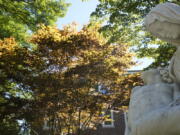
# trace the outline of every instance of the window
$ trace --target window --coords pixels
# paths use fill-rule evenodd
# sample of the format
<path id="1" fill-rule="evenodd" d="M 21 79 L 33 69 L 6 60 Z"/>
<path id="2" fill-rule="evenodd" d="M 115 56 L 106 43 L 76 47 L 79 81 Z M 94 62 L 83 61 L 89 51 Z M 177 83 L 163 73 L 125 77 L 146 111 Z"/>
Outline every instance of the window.
<path id="1" fill-rule="evenodd" d="M 106 118 L 104 122 L 102 123 L 102 127 L 107 128 L 105 127 L 113 128 L 114 126 L 114 114 L 112 109 L 111 111 L 109 111 L 105 114 Z"/>

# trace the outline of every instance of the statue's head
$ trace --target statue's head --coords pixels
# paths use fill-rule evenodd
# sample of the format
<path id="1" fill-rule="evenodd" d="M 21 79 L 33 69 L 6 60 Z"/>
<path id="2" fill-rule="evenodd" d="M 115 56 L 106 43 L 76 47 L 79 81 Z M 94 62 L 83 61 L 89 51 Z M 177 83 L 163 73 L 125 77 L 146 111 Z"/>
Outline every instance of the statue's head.
<path id="1" fill-rule="evenodd" d="M 159 83 L 163 82 L 159 71 L 157 70 L 159 69 L 152 69 L 142 72 L 141 77 L 143 80 L 145 84 L 152 84 Z"/>
<path id="2" fill-rule="evenodd" d="M 150 12 L 146 17 L 144 22 L 145 24 L 146 29 L 150 32 L 155 36 L 172 44 L 177 46 L 180 45 L 180 6 L 177 5 L 172 3 L 162 3 L 164 4 L 160 4 L 153 8 Z"/>

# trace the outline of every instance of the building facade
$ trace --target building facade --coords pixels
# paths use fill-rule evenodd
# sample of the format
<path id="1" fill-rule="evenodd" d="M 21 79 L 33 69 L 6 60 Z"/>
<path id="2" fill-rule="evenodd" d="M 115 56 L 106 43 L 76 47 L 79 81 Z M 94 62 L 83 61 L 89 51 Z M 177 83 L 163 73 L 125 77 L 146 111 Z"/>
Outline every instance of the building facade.
<path id="1" fill-rule="evenodd" d="M 111 110 L 109 117 L 109 119 L 110 119 L 112 120 L 107 120 L 102 123 L 102 124 L 98 126 L 96 130 L 94 131 L 93 135 L 124 135 L 125 131 L 125 113 L 122 111 L 117 111 Z"/>

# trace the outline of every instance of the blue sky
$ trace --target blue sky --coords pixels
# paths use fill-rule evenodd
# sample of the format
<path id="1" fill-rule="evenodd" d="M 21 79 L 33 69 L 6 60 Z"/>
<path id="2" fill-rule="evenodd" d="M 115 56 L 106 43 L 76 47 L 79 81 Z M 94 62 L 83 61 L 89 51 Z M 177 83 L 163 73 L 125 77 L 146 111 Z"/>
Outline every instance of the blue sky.
<path id="1" fill-rule="evenodd" d="M 66 1 L 73 4 L 68 8 L 68 11 L 65 17 L 63 18 L 58 19 L 58 20 L 57 24 L 59 28 L 62 28 L 63 25 L 68 24 L 73 22 L 73 21 L 79 24 L 79 28 L 81 28 L 83 25 L 88 23 L 90 16 L 90 15 L 95 9 L 98 3 L 98 0 L 90 0 L 83 2 L 80 0 L 68 0 Z"/>
<path id="2" fill-rule="evenodd" d="M 98 3 L 98 0 L 90 0 L 83 2 L 80 0 L 68 0 L 66 1 L 73 4 L 69 7 L 69 8 L 65 17 L 63 18 L 58 19 L 57 24 L 59 28 L 62 28 L 63 26 L 64 25 L 72 23 L 73 22 L 77 22 L 75 23 L 79 24 L 79 29 L 82 28 L 83 25 L 87 24 L 90 18 L 90 14 L 94 11 Z M 138 62 L 138 65 L 132 67 L 131 70 L 140 70 L 152 63 L 152 59 L 145 58 L 141 59 L 134 58 L 134 60 Z"/>

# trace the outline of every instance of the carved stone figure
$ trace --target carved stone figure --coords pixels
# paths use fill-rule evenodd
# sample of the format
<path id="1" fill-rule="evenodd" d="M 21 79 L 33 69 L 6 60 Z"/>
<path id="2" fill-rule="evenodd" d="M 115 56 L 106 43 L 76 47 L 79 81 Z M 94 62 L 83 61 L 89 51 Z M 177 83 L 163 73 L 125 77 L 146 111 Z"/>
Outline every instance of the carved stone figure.
<path id="1" fill-rule="evenodd" d="M 128 122 L 127 122 L 130 134 L 127 135 L 136 135 L 135 132 L 137 124 L 139 121 L 143 120 L 143 117 L 147 116 L 153 111 L 163 107 L 173 102 L 173 85 L 171 84 L 165 83 L 163 82 L 159 72 L 157 69 L 151 69 L 153 70 L 149 70 L 142 73 L 142 78 L 147 85 L 143 86 L 139 87 L 141 86 L 136 87 L 132 90 L 131 99 L 129 107 L 128 116 Z"/>
<path id="2" fill-rule="evenodd" d="M 164 4 L 160 4 L 153 8 L 147 16 L 146 15 L 145 21 L 145 25 L 146 29 L 150 32 L 155 36 L 172 44 L 178 46 L 180 45 L 180 6 L 177 5 L 172 3 L 162 3 Z"/>
<path id="3" fill-rule="evenodd" d="M 180 74 L 180 6 L 172 3 L 164 3 L 158 5 L 152 9 L 145 19 L 145 25 L 147 30 L 157 37 L 168 42 L 177 47 L 177 51 L 172 58 L 169 67 L 169 71 L 160 69 L 153 69 L 146 71 L 142 73 L 142 78 L 146 85 L 144 86 L 135 87 L 132 91 L 130 101 L 129 110 L 126 119 L 126 130 L 125 135 L 180 135 Z"/>
<path id="4" fill-rule="evenodd" d="M 174 82 L 180 83 L 180 47 L 178 47 L 175 53 L 172 58 L 170 64 L 169 69 L 170 73 L 169 71 L 171 77 L 173 78 Z"/>
<path id="5" fill-rule="evenodd" d="M 145 19 L 145 23 L 146 29 L 150 32 L 155 36 L 159 38 L 168 42 L 177 47 L 177 52 L 176 52 L 171 60 L 170 67 L 170 75 L 173 79 L 176 82 L 180 83 L 180 48 L 179 50 L 180 44 L 180 6 L 177 5 L 172 3 L 162 3 L 164 4 L 160 4 L 153 8 L 150 12 L 146 17 Z"/>

